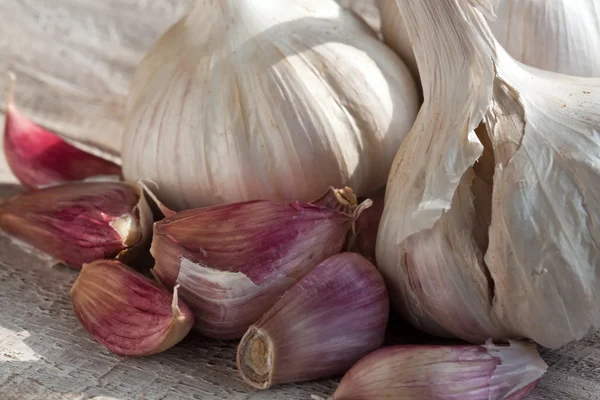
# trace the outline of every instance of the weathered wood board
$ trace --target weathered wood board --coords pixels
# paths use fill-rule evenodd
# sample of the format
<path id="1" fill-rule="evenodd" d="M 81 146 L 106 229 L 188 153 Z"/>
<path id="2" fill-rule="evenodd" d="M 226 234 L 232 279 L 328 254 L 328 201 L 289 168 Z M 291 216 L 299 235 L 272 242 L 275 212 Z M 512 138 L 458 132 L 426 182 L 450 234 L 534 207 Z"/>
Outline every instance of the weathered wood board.
<path id="1" fill-rule="evenodd" d="M 159 355 L 140 359 L 114 356 L 90 339 L 79 325 L 71 308 L 69 290 L 77 272 L 59 266 L 50 268 L 47 261 L 36 254 L 22 250 L 5 237 L 0 237 L 0 399 L 30 400 L 79 399 L 157 400 L 162 399 L 242 400 L 261 399 L 310 399 L 310 395 L 328 396 L 335 388 L 336 380 L 282 386 L 263 393 L 250 389 L 241 382 L 235 371 L 235 344 L 208 340 L 192 335 L 177 347 Z M 185 11 L 189 1 L 162 0 L 0 0 L 0 96 L 5 93 L 7 80 L 2 78 L 9 69 L 18 74 L 17 104 L 37 122 L 67 135 L 96 142 L 115 152 L 119 150 L 121 122 L 127 87 L 135 66 L 159 34 Z M 600 399 L 600 333 L 558 351 L 541 351 L 551 368 L 530 399 L 541 400 Z M 12 193 L 19 188 L 10 184 L 14 180 L 0 155 L 0 196 Z"/>

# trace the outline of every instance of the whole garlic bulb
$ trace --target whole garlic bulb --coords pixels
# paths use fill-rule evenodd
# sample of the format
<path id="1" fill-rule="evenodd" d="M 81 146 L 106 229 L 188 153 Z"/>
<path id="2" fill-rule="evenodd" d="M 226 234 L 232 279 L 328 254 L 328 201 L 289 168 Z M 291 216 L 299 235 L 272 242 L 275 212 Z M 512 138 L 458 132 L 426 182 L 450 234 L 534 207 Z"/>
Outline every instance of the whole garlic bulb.
<path id="1" fill-rule="evenodd" d="M 496 20 L 490 23 L 491 29 L 499 43 L 516 59 L 528 65 L 543 69 L 575 76 L 590 77 L 600 77 L 600 0 L 495 0 Z"/>
<path id="2" fill-rule="evenodd" d="M 377 264 L 387 280 L 393 304 L 414 324 L 433 333 L 453 335 L 474 342 L 483 341 L 486 336 L 498 338 L 527 337 L 549 348 L 557 348 L 600 328 L 600 157 L 600 79 L 574 77 L 527 67 L 511 58 L 494 38 L 484 17 L 493 15 L 490 0 L 441 0 L 434 3 L 417 0 L 397 0 L 414 46 L 425 93 L 425 101 L 415 124 L 398 152 L 388 182 L 384 210 L 377 241 Z M 476 133 L 474 129 L 484 117 L 486 128 Z"/>
<path id="3" fill-rule="evenodd" d="M 360 197 L 384 184 L 395 153 L 413 123 L 418 107 L 416 86 L 407 68 L 395 54 L 379 41 L 367 26 L 332 0 L 197 0 L 186 15 L 166 33 L 149 53 L 136 72 L 128 102 L 123 148 L 123 171 L 127 180 L 148 179 L 157 183 L 159 196 L 169 207 L 181 209 L 260 198 L 310 201 L 318 197 L 330 186 L 351 186 Z"/>

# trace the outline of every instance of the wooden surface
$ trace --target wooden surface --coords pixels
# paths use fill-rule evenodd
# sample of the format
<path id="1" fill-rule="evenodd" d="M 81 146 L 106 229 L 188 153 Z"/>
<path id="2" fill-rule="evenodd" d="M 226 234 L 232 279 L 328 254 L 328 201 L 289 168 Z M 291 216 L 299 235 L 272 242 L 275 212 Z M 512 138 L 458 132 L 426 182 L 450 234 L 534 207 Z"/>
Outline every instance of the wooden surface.
<path id="1" fill-rule="evenodd" d="M 0 237 L 0 399 L 28 400 L 33 399 L 200 399 L 204 400 L 221 399 L 310 399 L 310 395 L 328 396 L 335 388 L 336 380 L 282 386 L 266 392 L 251 390 L 241 382 L 235 371 L 235 343 L 208 341 L 192 334 L 175 348 L 159 355 L 140 359 L 114 356 L 90 339 L 79 325 L 71 309 L 69 289 L 77 273 L 62 266 L 50 267 L 47 260 L 34 252 L 27 252 L 4 237 Z M 161 31 L 185 11 L 188 1 L 163 0 L 0 0 L 0 94 L 5 92 L 6 80 L 1 78 L 9 69 L 18 73 L 17 100 L 19 106 L 36 121 L 65 134 L 98 143 L 115 152 L 119 150 L 120 124 L 128 83 L 136 64 Z M 541 351 L 551 368 L 530 399 L 543 400 L 600 399 L 600 333 L 558 351 Z M 4 162 L 0 158 L 0 182 L 15 182 Z M 12 193 L 19 188 L 7 183 L 0 186 L 0 195 Z"/>

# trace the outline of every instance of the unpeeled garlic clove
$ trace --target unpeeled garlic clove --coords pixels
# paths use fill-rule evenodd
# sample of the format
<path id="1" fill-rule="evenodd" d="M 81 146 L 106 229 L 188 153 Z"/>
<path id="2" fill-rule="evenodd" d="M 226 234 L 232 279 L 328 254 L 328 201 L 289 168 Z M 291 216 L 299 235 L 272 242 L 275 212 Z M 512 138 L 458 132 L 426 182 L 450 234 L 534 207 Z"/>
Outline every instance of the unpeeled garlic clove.
<path id="1" fill-rule="evenodd" d="M 13 96 L 14 76 L 11 76 L 11 83 L 6 111 L 4 138 L 4 151 L 8 165 L 13 173 L 22 184 L 30 188 L 39 188 L 64 182 L 82 180 L 94 176 L 121 176 L 121 169 L 119 165 L 83 150 L 68 142 L 59 136 L 35 124 L 25 117 L 17 108 L 14 103 Z"/>
<path id="2" fill-rule="evenodd" d="M 8 199 L 0 204 L 0 229 L 15 238 L 31 245 L 74 268 L 79 269 L 84 264 L 100 259 L 125 257 L 129 251 L 142 248 L 148 241 L 151 233 L 152 215 L 140 188 L 136 185 L 122 182 L 78 182 L 61 185 L 24 193 Z"/>
<path id="3" fill-rule="evenodd" d="M 383 348 L 363 358 L 345 375 L 331 400 L 377 400 L 381 399 L 408 400 L 517 400 L 524 399 L 535 387 L 548 367 L 538 354 L 535 345 L 531 343 L 511 342 L 509 346 L 494 345 L 490 340 L 486 345 L 440 346 L 427 345 L 423 346 L 408 345 Z"/>
<path id="4" fill-rule="evenodd" d="M 284 294 L 270 310 L 246 332 L 238 348 L 237 355 L 238 370 L 246 382 L 259 389 L 266 389 L 275 384 L 312 380 L 344 373 L 360 358 L 381 346 L 383 342 L 389 313 L 389 299 L 383 279 L 377 270 L 368 260 L 356 253 L 343 253 L 329 258 L 315 268 Z"/>
<path id="5" fill-rule="evenodd" d="M 277 300 L 282 294 L 322 261 L 342 250 L 355 216 L 327 208 L 299 202 L 291 203 L 267 200 L 238 203 L 180 212 L 155 224 L 151 252 L 157 262 L 152 274 L 170 289 L 177 284 L 181 285 L 180 293 L 195 313 L 198 331 L 207 336 L 222 339 L 240 338 L 252 323 L 256 322 Z"/>
<path id="6" fill-rule="evenodd" d="M 102 260 L 89 264 L 85 264 L 71 290 L 72 301 L 76 315 L 83 326 L 94 339 L 116 354 L 132 356 L 141 356 L 159 353 L 168 349 L 182 340 L 192 328 L 194 319 L 191 310 L 178 298 L 176 286 L 172 295 L 156 283 L 118 261 L 112 260 Z"/>

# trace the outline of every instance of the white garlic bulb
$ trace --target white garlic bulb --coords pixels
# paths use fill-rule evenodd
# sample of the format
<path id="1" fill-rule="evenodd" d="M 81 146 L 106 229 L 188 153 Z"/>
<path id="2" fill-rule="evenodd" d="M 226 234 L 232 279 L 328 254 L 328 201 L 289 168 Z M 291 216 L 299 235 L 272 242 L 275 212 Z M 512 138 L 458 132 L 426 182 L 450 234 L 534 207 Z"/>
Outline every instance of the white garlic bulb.
<path id="1" fill-rule="evenodd" d="M 600 329 L 600 79 L 572 77 L 527 67 L 511 58 L 495 40 L 484 17 L 494 15 L 489 0 L 440 0 L 434 3 L 417 0 L 398 0 L 414 49 L 422 79 L 425 101 L 414 126 L 398 152 L 388 180 L 384 211 L 377 241 L 377 262 L 390 287 L 393 304 L 412 323 L 433 333 L 457 336 L 477 343 L 487 336 L 496 338 L 527 337 L 547 347 L 556 348 Z M 473 130 L 485 116 L 486 129 Z"/>
<path id="2" fill-rule="evenodd" d="M 547 70 L 581 77 L 600 77 L 600 16 L 600 0 L 495 0 L 494 7 L 497 19 L 489 24 L 499 43 L 516 59 L 528 65 Z"/>
<path id="3" fill-rule="evenodd" d="M 367 26 L 332 0 L 197 0 L 186 16 L 169 30 L 148 54 L 136 72 L 128 103 L 123 148 L 123 168 L 125 177 L 130 180 L 147 179 L 157 183 L 159 197 L 169 206 L 180 209 L 260 198 L 310 201 L 318 197 L 330 186 L 350 185 L 360 196 L 384 184 L 395 153 L 413 123 L 418 107 L 418 97 L 414 81 L 403 62 L 379 41 Z"/>

